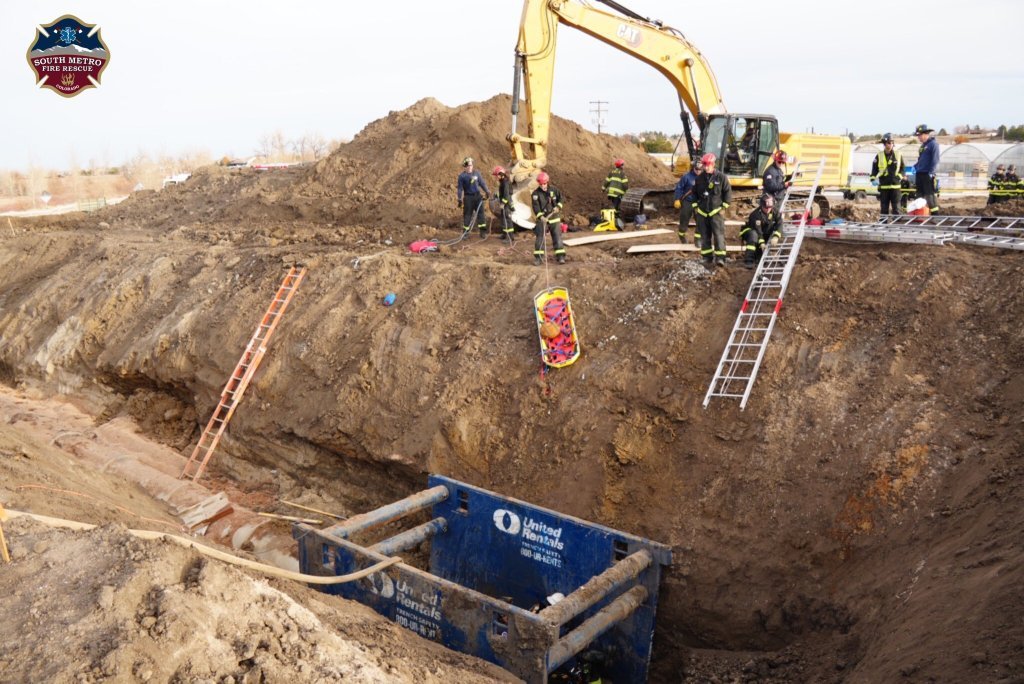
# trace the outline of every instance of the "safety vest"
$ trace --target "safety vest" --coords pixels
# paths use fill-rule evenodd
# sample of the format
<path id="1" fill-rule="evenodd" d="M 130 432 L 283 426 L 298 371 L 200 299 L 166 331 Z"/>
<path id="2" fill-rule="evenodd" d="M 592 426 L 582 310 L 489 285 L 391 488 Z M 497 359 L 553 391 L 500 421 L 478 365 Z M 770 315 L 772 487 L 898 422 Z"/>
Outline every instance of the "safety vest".
<path id="1" fill-rule="evenodd" d="M 899 189 L 902 176 L 899 172 L 902 162 L 902 158 L 900 152 L 893 150 L 894 159 L 892 163 L 893 169 L 893 176 L 895 182 L 891 184 L 879 185 L 879 190 L 884 190 Z M 888 172 L 889 163 L 884 149 L 878 153 L 878 179 L 884 179 Z"/>

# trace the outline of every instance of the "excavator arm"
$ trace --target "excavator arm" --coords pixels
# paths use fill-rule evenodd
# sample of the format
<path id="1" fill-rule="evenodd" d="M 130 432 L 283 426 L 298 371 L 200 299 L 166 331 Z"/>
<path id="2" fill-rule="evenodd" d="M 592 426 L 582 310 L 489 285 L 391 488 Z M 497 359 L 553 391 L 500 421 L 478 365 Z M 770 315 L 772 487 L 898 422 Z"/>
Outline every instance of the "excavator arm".
<path id="1" fill-rule="evenodd" d="M 726 112 L 715 77 L 703 55 L 680 32 L 657 21 L 645 18 L 610 0 L 597 0 L 619 12 L 615 13 L 593 7 L 579 0 L 524 0 L 516 56 L 512 109 L 513 117 L 512 132 L 508 137 L 511 147 L 514 175 L 519 179 L 538 171 L 546 165 L 550 124 L 557 32 L 560 24 L 571 26 L 652 66 L 669 79 L 679 96 L 683 123 L 688 129 L 689 119 L 683 106 L 702 129 L 709 115 Z M 520 80 L 525 84 L 527 136 L 517 134 Z M 694 154 L 691 136 L 687 135 L 690 154 Z M 533 146 L 528 155 L 526 145 Z"/>

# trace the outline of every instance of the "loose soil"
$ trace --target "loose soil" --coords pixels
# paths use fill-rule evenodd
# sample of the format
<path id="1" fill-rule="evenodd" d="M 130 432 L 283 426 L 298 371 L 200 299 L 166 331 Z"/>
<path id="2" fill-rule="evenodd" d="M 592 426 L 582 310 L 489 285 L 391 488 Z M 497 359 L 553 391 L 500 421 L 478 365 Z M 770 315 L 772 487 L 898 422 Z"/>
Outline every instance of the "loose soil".
<path id="1" fill-rule="evenodd" d="M 1024 341 L 1024 256 L 984 248 L 806 242 L 748 406 L 702 401 L 752 274 L 734 265 L 709 274 L 688 254 L 626 256 L 623 241 L 570 248 L 567 266 L 533 267 L 529 241 L 465 240 L 434 254 L 414 255 L 405 246 L 416 239 L 456 237 L 454 182 L 462 156 L 473 155 L 482 169 L 504 161 L 508 97 L 448 109 L 429 99 L 374 123 L 317 166 L 268 172 L 204 169 L 182 186 L 137 195 L 97 214 L 19 220 L 0 242 L 0 380 L 27 391 L 71 397 L 102 421 L 129 414 L 149 436 L 188 453 L 287 265 L 300 261 L 310 269 L 215 457 L 213 476 L 236 486 L 342 513 L 359 512 L 422 489 L 427 472 L 436 472 L 672 545 L 675 559 L 662 585 L 651 679 L 660 682 L 1018 681 L 1024 678 L 1023 565 Z M 240 676 L 254 644 L 290 644 L 308 672 L 287 671 L 296 682 L 336 677 L 339 659 L 314 659 L 307 632 L 334 644 L 328 626 L 381 646 L 365 669 L 395 667 L 394 679 L 428 679 L 417 651 L 395 645 L 401 633 L 346 603 L 195 560 L 182 551 L 130 542 L 116 524 L 75 535 L 9 523 L 17 552 L 3 614 L 27 616 L 34 601 L 43 603 L 0 653 L 17 673 L 57 647 L 52 632 L 102 633 L 91 648 L 69 648 L 53 677 L 119 677 L 146 667 L 155 679 Z M 550 156 L 552 180 L 565 191 L 567 214 L 586 217 L 600 209 L 600 184 L 614 156 L 624 157 L 635 185 L 670 184 L 664 169 L 620 140 L 556 119 Z M 572 367 L 541 374 L 531 296 L 551 283 L 570 288 L 584 354 Z M 211 654 L 158 662 L 147 653 L 192 652 L 194 628 L 155 630 L 165 612 L 217 611 L 220 601 L 269 606 L 280 631 L 240 607 L 238 621 L 203 632 Z M 55 586 L 67 576 L 80 583 L 58 611 L 45 609 Z M 24 509 L 28 490 L 0 489 L 5 506 Z M 950 212 L 979 213 L 983 199 L 950 201 Z M 23 456 L 3 451 L 3 480 Z M 95 611 L 105 585 L 115 587 L 109 609 Z M 76 575 L 90 546 L 97 571 Z"/>

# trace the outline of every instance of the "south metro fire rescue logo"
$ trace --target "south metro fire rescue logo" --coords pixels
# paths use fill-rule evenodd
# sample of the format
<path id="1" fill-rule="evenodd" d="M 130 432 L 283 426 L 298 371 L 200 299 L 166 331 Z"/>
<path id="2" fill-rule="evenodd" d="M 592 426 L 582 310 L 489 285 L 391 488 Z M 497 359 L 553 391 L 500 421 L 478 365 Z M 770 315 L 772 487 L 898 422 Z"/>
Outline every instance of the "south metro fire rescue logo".
<path id="1" fill-rule="evenodd" d="M 47 25 L 38 27 L 35 41 L 30 45 L 27 57 L 29 63 L 36 75 L 38 85 L 51 89 L 65 97 L 72 97 L 87 89 L 99 86 L 101 73 L 106 67 L 110 59 L 109 51 L 101 39 L 98 27 L 93 24 L 86 24 L 71 15 L 65 15 Z"/>

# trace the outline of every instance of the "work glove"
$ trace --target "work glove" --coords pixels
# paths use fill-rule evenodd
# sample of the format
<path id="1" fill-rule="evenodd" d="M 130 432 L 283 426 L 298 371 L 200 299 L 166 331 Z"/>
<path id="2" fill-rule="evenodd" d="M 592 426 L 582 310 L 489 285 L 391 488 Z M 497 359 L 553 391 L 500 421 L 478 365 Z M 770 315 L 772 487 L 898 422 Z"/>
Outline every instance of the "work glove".
<path id="1" fill-rule="evenodd" d="M 879 182 L 877 179 L 873 179 L 869 182 L 871 182 L 871 185 L 875 187 L 879 186 Z"/>
<path id="2" fill-rule="evenodd" d="M 458 208 L 462 208 L 463 206 L 463 202 L 462 200 L 458 200 L 457 202 L 457 206 Z"/>
<path id="3" fill-rule="evenodd" d="M 681 207 L 681 201 L 677 199 L 677 200 L 674 201 L 673 205 L 675 209 L 680 209 Z"/>
<path id="4" fill-rule="evenodd" d="M 776 246 L 779 244 L 779 240 L 780 240 L 779 236 L 777 233 L 772 235 L 770 239 L 770 243 L 772 246 Z"/>

